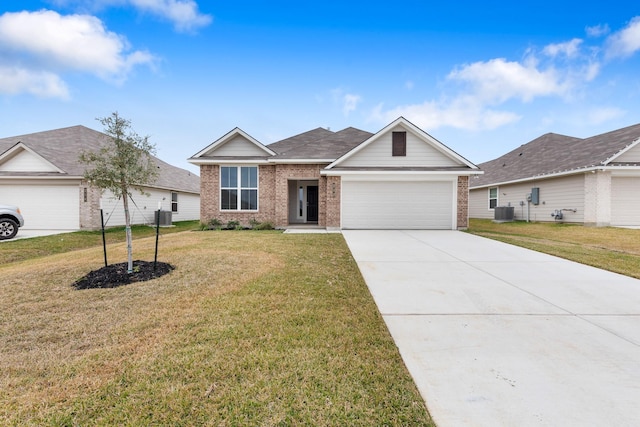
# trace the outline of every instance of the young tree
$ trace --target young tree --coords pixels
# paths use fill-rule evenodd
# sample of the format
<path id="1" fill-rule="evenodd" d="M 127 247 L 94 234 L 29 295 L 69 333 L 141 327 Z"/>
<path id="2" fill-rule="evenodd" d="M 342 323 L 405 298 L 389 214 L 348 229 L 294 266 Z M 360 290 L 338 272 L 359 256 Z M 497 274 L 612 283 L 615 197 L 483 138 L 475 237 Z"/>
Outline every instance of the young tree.
<path id="1" fill-rule="evenodd" d="M 157 168 L 153 158 L 155 151 L 155 145 L 151 144 L 148 136 L 141 137 L 132 130 L 130 121 L 122 118 L 116 111 L 108 117 L 96 119 L 104 126 L 105 144 L 96 151 L 81 152 L 79 161 L 88 165 L 84 175 L 85 179 L 93 185 L 103 190 L 108 189 L 116 196 L 122 199 L 125 217 L 125 225 L 128 256 L 128 272 L 133 273 L 131 226 L 130 222 L 129 201 L 133 189 L 147 195 L 141 186 L 152 184 L 157 178 Z"/>

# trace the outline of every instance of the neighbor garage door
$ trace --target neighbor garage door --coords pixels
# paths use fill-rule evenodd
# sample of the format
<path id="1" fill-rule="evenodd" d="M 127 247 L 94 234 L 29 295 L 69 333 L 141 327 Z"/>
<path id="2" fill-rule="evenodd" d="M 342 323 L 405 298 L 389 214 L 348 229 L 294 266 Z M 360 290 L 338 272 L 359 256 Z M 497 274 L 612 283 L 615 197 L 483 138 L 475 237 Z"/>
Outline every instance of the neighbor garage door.
<path id="1" fill-rule="evenodd" d="M 620 226 L 640 226 L 640 194 L 638 190 L 640 187 L 640 178 L 636 177 L 612 177 L 611 202 L 611 225 Z"/>
<path id="2" fill-rule="evenodd" d="M 20 208 L 25 220 L 25 229 L 39 229 L 72 230 L 79 229 L 79 188 L 77 182 L 67 185 L 61 184 L 49 185 L 37 184 L 0 184 L 0 203 L 16 205 Z"/>
<path id="3" fill-rule="evenodd" d="M 342 181 L 342 228 L 349 229 L 453 229 L 454 203 L 453 181 Z"/>

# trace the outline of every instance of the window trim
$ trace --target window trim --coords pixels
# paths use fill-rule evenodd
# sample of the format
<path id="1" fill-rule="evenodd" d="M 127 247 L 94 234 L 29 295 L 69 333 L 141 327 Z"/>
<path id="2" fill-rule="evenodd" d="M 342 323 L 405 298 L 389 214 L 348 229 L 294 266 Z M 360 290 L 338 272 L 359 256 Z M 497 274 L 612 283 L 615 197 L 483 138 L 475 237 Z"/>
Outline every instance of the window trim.
<path id="1" fill-rule="evenodd" d="M 229 165 L 219 166 L 219 210 L 222 212 L 255 212 L 259 211 L 259 165 Z M 256 190 L 256 209 L 242 209 L 242 190 Z M 224 209 L 223 206 L 222 190 L 236 190 L 236 209 Z M 223 187 L 222 178 L 224 168 L 236 168 L 236 187 Z M 256 186 L 254 187 L 242 185 L 242 168 L 255 168 L 256 172 Z"/>
<path id="2" fill-rule="evenodd" d="M 499 187 L 495 186 L 497 187 L 489 187 L 488 190 L 488 210 L 493 210 L 498 206 L 499 200 Z M 491 190 L 495 190 L 495 197 L 491 197 Z M 493 207 L 491 205 L 492 200 L 495 200 L 495 203 Z"/>
<path id="3" fill-rule="evenodd" d="M 171 212 L 176 213 L 178 213 L 178 193 L 176 192 L 171 192 Z M 175 195 L 175 199 L 174 201 L 174 197 Z"/>

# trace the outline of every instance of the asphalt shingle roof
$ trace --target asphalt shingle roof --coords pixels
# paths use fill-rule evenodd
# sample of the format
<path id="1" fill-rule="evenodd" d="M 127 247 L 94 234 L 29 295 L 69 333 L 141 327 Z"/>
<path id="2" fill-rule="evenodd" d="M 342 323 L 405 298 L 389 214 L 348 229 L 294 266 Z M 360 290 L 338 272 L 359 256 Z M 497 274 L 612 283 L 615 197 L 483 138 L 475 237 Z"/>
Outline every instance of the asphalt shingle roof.
<path id="1" fill-rule="evenodd" d="M 551 133 L 543 135 L 521 146 L 498 158 L 478 165 L 485 173 L 477 176 L 470 182 L 471 187 L 478 187 L 565 172 L 603 165 L 612 157 L 640 138 L 640 124 L 631 126 L 584 139 Z"/>
<path id="2" fill-rule="evenodd" d="M 62 176 L 73 176 L 82 177 L 86 166 L 78 161 L 79 152 L 96 150 L 105 143 L 107 137 L 104 133 L 82 126 L 75 126 L 65 128 L 11 137 L 0 139 L 0 156 L 17 144 L 21 143 L 63 171 Z M 169 189 L 189 192 L 200 193 L 200 181 L 197 175 L 189 171 L 173 166 L 154 156 L 155 162 L 159 169 L 159 176 L 153 186 Z M 60 173 L 48 174 L 30 174 L 29 175 L 45 176 L 49 175 L 60 176 Z M 0 175 L 17 175 L 13 172 L 1 172 Z"/>
<path id="3" fill-rule="evenodd" d="M 268 145 L 266 146 L 278 154 L 273 159 L 311 159 L 326 160 L 330 159 L 335 160 L 348 152 L 373 135 L 372 133 L 360 130 L 349 126 L 348 128 L 335 132 L 322 128 L 318 128 Z"/>

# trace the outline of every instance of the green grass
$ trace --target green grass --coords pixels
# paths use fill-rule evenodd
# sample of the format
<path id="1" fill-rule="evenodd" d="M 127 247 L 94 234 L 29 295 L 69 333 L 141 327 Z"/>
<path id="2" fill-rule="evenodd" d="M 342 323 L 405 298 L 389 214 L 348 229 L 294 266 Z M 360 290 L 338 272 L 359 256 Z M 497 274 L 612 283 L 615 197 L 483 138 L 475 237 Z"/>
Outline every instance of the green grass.
<path id="1" fill-rule="evenodd" d="M 33 238 L 4 241 L 0 242 L 0 265 L 18 261 L 31 259 L 39 257 L 102 245 L 102 231 L 79 231 Z M 160 234 L 165 235 L 190 230 L 196 230 L 199 226 L 199 221 L 184 221 L 180 222 L 174 222 L 172 227 L 160 227 Z M 109 243 L 125 242 L 125 227 L 113 227 L 105 230 L 105 240 Z M 157 228 L 144 225 L 133 225 L 132 230 L 133 239 L 155 236 Z"/>
<path id="2" fill-rule="evenodd" d="M 468 232 L 545 253 L 640 279 L 640 230 L 609 227 L 586 227 L 575 224 L 553 223 L 529 223 L 525 222 L 497 223 L 487 220 L 471 219 Z"/>
<path id="3" fill-rule="evenodd" d="M 432 425 L 423 401 L 409 375 L 341 235 L 329 234 L 285 234 L 274 231 L 189 231 L 161 236 L 159 260 L 176 266 L 174 272 L 155 280 L 117 288 L 75 291 L 70 284 L 102 263 L 101 246 L 81 249 L 83 243 L 70 244 L 78 237 L 66 238 L 65 250 L 46 238 L 31 238 L 32 258 L 0 263 L 0 419 L 0 425 L 17 426 L 127 425 L 308 426 L 401 426 Z M 154 237 L 138 237 L 134 242 L 134 258 L 149 259 L 153 256 Z M 113 260 L 127 257 L 124 243 L 111 243 L 108 249 Z M 25 244 L 17 241 L 0 245 L 0 253 L 15 244 Z"/>

